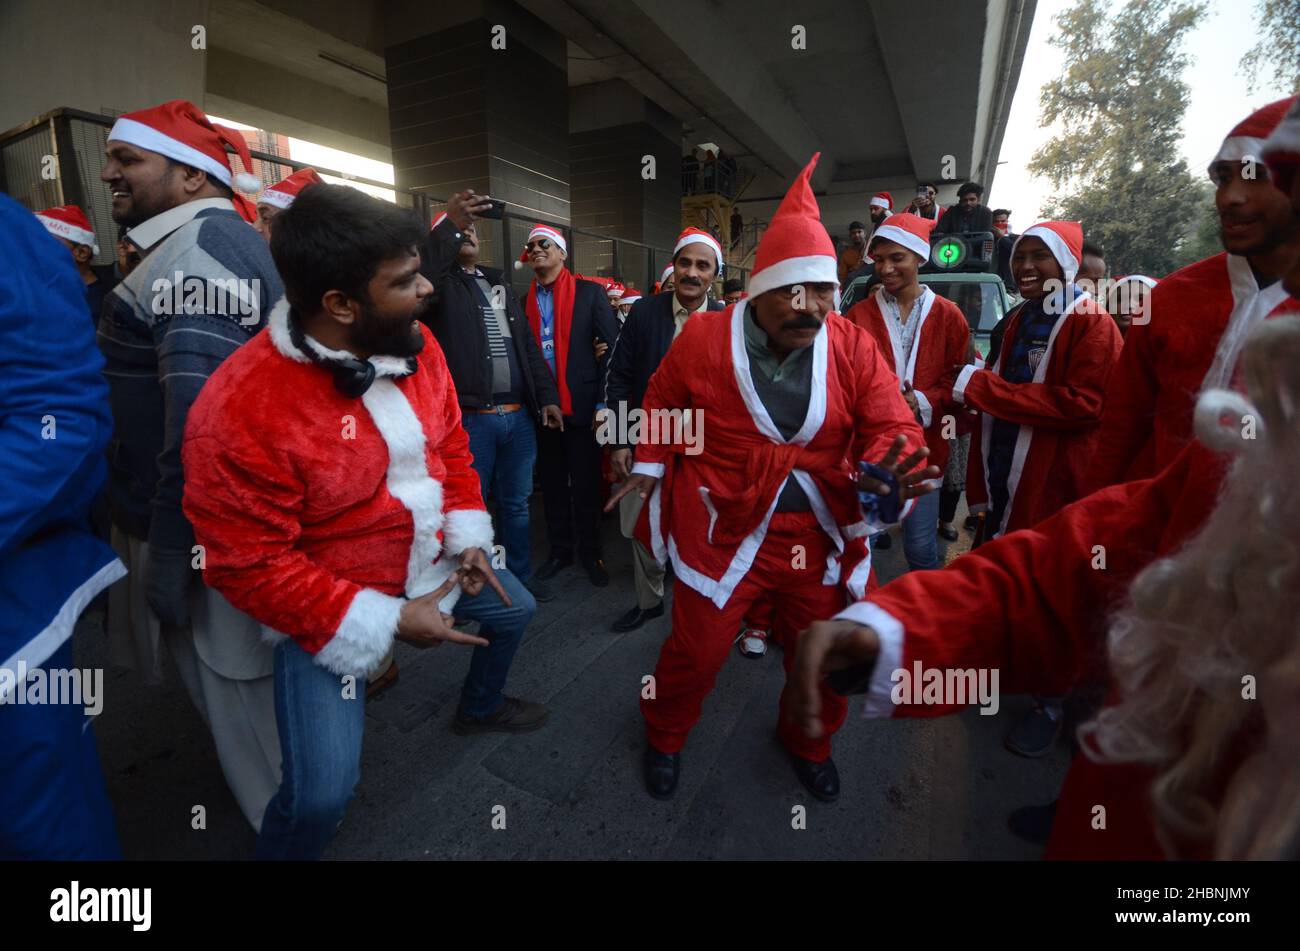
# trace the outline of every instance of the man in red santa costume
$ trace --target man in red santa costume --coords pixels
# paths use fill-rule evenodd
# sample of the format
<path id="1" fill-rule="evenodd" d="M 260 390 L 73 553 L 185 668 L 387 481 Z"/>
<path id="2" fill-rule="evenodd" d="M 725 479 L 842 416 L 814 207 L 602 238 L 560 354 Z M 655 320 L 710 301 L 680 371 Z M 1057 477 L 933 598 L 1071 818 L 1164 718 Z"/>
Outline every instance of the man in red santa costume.
<path id="1" fill-rule="evenodd" d="M 971 512 L 983 516 L 982 539 L 1035 524 L 1081 496 L 1083 476 L 1102 409 L 1106 385 L 1123 343 L 1114 321 L 1091 296 L 1073 283 L 1082 259 L 1083 233 L 1078 222 L 1045 222 L 1026 229 L 1013 246 L 1011 269 L 1024 302 L 1009 315 L 999 354 L 991 354 L 989 368 L 962 367 L 953 386 L 953 399 L 982 413 L 981 427 L 971 441 L 966 492 Z M 1061 731 L 1063 713 L 1060 698 L 1040 697 L 1033 711 L 1009 732 L 1006 742 L 1011 751 L 1031 758 L 1047 754 Z"/>
<path id="2" fill-rule="evenodd" d="M 258 198 L 256 204 L 257 216 L 252 226 L 269 242 L 271 222 L 276 215 L 291 206 L 298 194 L 307 186 L 324 183 L 318 173 L 312 167 L 305 167 L 294 172 L 279 182 L 266 188 Z"/>
<path id="3" fill-rule="evenodd" d="M 1122 355 L 1109 385 L 1095 449 L 1086 476 L 1088 490 L 1153 475 L 1169 463 L 1192 437 L 1195 396 L 1203 386 L 1226 386 L 1225 368 L 1231 366 L 1250 328 L 1269 315 L 1300 310 L 1300 303 L 1286 296 L 1279 279 L 1300 256 L 1300 230 L 1285 195 L 1273 186 L 1259 154 L 1263 140 L 1272 132 L 1296 97 L 1265 105 L 1236 126 L 1228 135 L 1209 170 L 1215 186 L 1224 252 L 1182 268 L 1160 281 L 1147 298 L 1145 314 L 1130 324 Z"/>
<path id="4" fill-rule="evenodd" d="M 844 693 L 866 693 L 864 715 L 875 717 L 933 716 L 962 710 L 974 700 L 969 686 L 996 673 L 1001 693 L 1063 692 L 1094 672 L 1103 656 L 1111 685 L 1107 706 L 1079 731 L 1082 752 L 1075 757 L 1055 812 L 1046 858 L 1079 860 L 1224 859 L 1294 859 L 1300 856 L 1300 753 L 1294 728 L 1300 713 L 1300 545 L 1300 317 L 1292 313 L 1255 325 L 1242 360 L 1250 400 L 1235 391 L 1207 390 L 1197 403 L 1194 441 L 1157 477 L 1102 489 L 1031 528 L 1009 533 L 936 571 L 906 575 L 801 635 L 787 704 L 810 737 L 822 736 L 826 680 Z M 1105 570 L 1095 570 L 1098 548 L 1106 552 Z M 1300 293 L 1299 269 L 1295 270 L 1291 292 Z"/>
<path id="5" fill-rule="evenodd" d="M 955 414 L 961 409 L 953 400 L 950 385 L 945 385 L 952 367 L 965 361 L 970 339 L 969 324 L 958 306 L 919 282 L 918 271 L 930 256 L 930 235 L 936 223 L 910 214 L 891 215 L 875 231 L 868 246 L 868 254 L 880 283 L 874 293 L 851 308 L 845 316 L 872 335 L 880 352 L 892 363 L 906 402 L 923 428 L 930 452 L 929 462 L 946 471 L 951 432 L 945 435 L 945 428 L 955 431 Z M 938 567 L 938 541 L 939 492 L 932 492 L 918 499 L 915 509 L 904 524 L 904 551 L 911 570 L 922 570 Z"/>
<path id="6" fill-rule="evenodd" d="M 681 433 L 652 432 L 638 444 L 633 474 L 609 504 L 634 491 L 647 499 L 640 526 L 642 540 L 661 562 L 671 557 L 677 578 L 670 635 L 662 648 L 652 683 L 641 701 L 648 739 L 644 767 L 648 792 L 658 799 L 674 795 L 680 772 L 680 752 L 748 609 L 764 595 L 771 600 L 778 626 L 792 638 L 808 621 L 864 592 L 871 569 L 865 539 L 872 529 L 858 500 L 858 489 L 879 493 L 885 485 L 858 471 L 859 462 L 877 462 L 897 479 L 901 516 L 939 470 L 918 467 L 927 453 L 922 431 L 899 391 L 898 381 L 869 335 L 836 313 L 836 256 L 808 182 L 819 156 L 815 155 L 787 193 L 761 240 L 750 282 L 750 297 L 721 312 L 695 314 L 671 346 L 651 381 L 642 406 L 649 419 L 681 420 Z M 801 781 L 816 798 L 832 802 L 839 794 L 839 778 L 831 754 L 830 736 L 844 721 L 845 702 L 827 692 L 822 736 L 814 740 L 784 725 L 778 731 Z M 687 427 L 697 427 L 699 439 L 681 438 Z"/>
<path id="7" fill-rule="evenodd" d="M 493 539 L 448 366 L 431 333 L 417 318 L 433 289 L 418 271 L 424 230 L 412 214 L 347 186 L 319 185 L 306 190 L 275 220 L 270 247 L 287 292 L 270 317 L 269 329 L 234 354 L 211 379 L 191 410 L 184 443 L 185 511 L 205 552 L 205 581 L 263 625 L 263 636 L 274 641 L 275 712 L 284 763 L 282 784 L 265 809 L 257 850 L 263 858 L 316 858 L 336 831 L 359 777 L 365 697 L 362 679 L 380 663 L 397 638 L 421 648 L 451 641 L 476 645 L 452 727 L 457 733 L 518 732 L 539 728 L 548 716 L 545 707 L 503 694 L 510 665 L 536 601 L 508 571 L 488 566 Z M 479 620 L 480 637 L 453 630 L 452 611 L 457 618 Z"/>
<path id="8" fill-rule="evenodd" d="M 899 691 L 917 671 L 1001 670 L 1003 691 L 1062 690 L 1094 666 L 1108 614 L 1118 607 L 1106 646 L 1112 685 L 1110 704 L 1082 733 L 1085 743 L 1068 774 L 1046 856 L 1071 859 L 1242 858 L 1294 859 L 1300 855 L 1300 767 L 1294 728 L 1300 713 L 1300 648 L 1295 631 L 1300 609 L 1300 562 L 1295 539 L 1300 513 L 1300 316 L 1289 314 L 1255 324 L 1242 357 L 1229 364 L 1229 379 L 1249 392 L 1206 390 L 1193 412 L 1196 436 L 1157 477 L 1102 489 L 1036 526 L 994 541 L 938 572 L 905 576 L 800 636 L 790 706 L 808 735 L 820 735 L 824 677 L 834 675 L 838 691 L 868 693 L 865 716 L 923 716 L 952 712 L 969 701 L 949 695 L 929 705 Z M 1261 149 L 1270 174 L 1300 222 L 1300 105 L 1295 104 Z M 1287 294 L 1300 300 L 1300 260 L 1282 278 Z M 1106 570 L 1093 570 L 1098 545 L 1108 554 Z M 968 598 L 989 608 L 972 614 Z"/>

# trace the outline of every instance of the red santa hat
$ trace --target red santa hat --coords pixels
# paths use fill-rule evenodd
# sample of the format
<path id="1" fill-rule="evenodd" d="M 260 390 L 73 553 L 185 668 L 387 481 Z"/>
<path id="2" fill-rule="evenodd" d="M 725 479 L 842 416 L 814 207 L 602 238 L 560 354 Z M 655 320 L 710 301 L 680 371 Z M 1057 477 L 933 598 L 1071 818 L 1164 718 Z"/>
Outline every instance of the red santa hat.
<path id="1" fill-rule="evenodd" d="M 619 306 L 632 304 L 640 300 L 643 296 L 640 291 L 628 286 L 624 291 L 621 297 L 618 301 Z"/>
<path id="2" fill-rule="evenodd" d="M 622 298 L 626 290 L 625 286 L 620 282 L 616 280 L 611 280 L 606 289 L 607 295 L 611 303 L 616 305 L 618 301 Z"/>
<path id="3" fill-rule="evenodd" d="M 669 264 L 662 272 L 658 283 L 661 288 L 673 274 L 675 265 Z"/>
<path id="4" fill-rule="evenodd" d="M 94 255 L 99 254 L 95 231 L 82 209 L 75 205 L 70 204 L 46 209 L 36 213 L 36 217 L 49 233 L 77 244 L 90 246 Z"/>
<path id="5" fill-rule="evenodd" d="M 313 168 L 307 167 L 294 172 L 278 183 L 268 187 L 258 199 L 258 204 L 267 204 L 282 210 L 290 207 L 301 190 L 308 185 L 323 184 L 323 180 Z"/>
<path id="6" fill-rule="evenodd" d="M 1268 168 L 1271 179 L 1282 191 L 1289 194 L 1292 189 L 1297 168 L 1300 163 L 1300 95 L 1289 100 L 1290 106 L 1283 119 L 1277 124 L 1262 147 L 1262 157 Z"/>
<path id="7" fill-rule="evenodd" d="M 1253 113 L 1237 125 L 1224 140 L 1220 150 L 1210 164 L 1209 169 L 1212 176 L 1215 163 L 1222 161 L 1240 162 L 1243 158 L 1261 158 L 1265 141 L 1279 124 L 1289 109 L 1296 101 L 1296 96 L 1270 103 Z"/>
<path id="8" fill-rule="evenodd" d="M 1079 268 L 1082 256 L 1083 234 L 1081 223 L 1072 221 L 1048 221 L 1033 225 L 1021 234 L 1013 245 L 1012 252 L 1013 257 L 1020 242 L 1027 237 L 1037 237 L 1045 243 L 1062 269 L 1065 283 L 1073 282 Z"/>
<path id="9" fill-rule="evenodd" d="M 755 264 L 748 283 L 748 291 L 754 298 L 776 288 L 799 283 L 828 283 L 838 285 L 837 261 L 833 244 L 820 219 L 820 210 L 812 191 L 810 178 L 820 156 L 818 151 L 796 178 L 762 236 L 755 255 Z"/>
<path id="10" fill-rule="evenodd" d="M 921 257 L 924 262 L 930 257 L 930 236 L 937 221 L 910 214 L 892 214 L 873 232 L 869 249 L 879 240 L 887 240 L 899 244 Z"/>
<path id="11" fill-rule="evenodd" d="M 256 193 L 263 184 L 253 172 L 251 156 L 243 136 L 235 130 L 212 123 L 205 114 L 189 101 L 173 100 L 158 106 L 122 115 L 115 122 L 108 136 L 108 141 L 121 141 L 165 156 L 178 162 L 204 171 L 223 184 L 250 193 Z M 233 174 L 226 149 L 227 144 L 234 149 L 244 169 Z"/>
<path id="12" fill-rule="evenodd" d="M 688 227 L 680 234 L 674 247 L 673 256 L 674 260 L 683 248 L 694 243 L 703 243 L 713 251 L 717 267 L 717 274 L 721 274 L 724 267 L 724 261 L 720 244 L 711 234 L 698 228 Z"/>
<path id="13" fill-rule="evenodd" d="M 547 225 L 538 223 L 534 225 L 526 240 L 525 245 L 538 237 L 548 238 L 559 247 L 562 252 L 567 255 L 567 244 L 561 232 L 555 228 Z M 515 269 L 521 269 L 527 260 L 529 252 L 526 246 L 514 265 Z"/>
<path id="14" fill-rule="evenodd" d="M 886 191 L 882 191 L 875 194 L 870 201 L 870 206 L 883 208 L 888 212 L 892 213 L 892 197 L 890 193 Z"/>

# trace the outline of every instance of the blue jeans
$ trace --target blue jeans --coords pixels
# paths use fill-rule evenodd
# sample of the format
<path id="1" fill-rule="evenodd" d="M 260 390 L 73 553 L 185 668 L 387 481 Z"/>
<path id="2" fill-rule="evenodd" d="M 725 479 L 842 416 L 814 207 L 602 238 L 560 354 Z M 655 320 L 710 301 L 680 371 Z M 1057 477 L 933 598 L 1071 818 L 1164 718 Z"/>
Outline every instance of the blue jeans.
<path id="1" fill-rule="evenodd" d="M 366 678 L 358 677 L 349 685 L 321 666 L 290 638 L 276 646 L 274 677 L 276 716 L 282 751 L 282 785 L 266 810 L 256 852 L 258 859 L 319 859 L 341 822 L 360 776 Z M 535 599 L 509 571 L 495 572 L 514 604 L 507 607 L 489 585 L 473 598 L 461 597 L 454 612 L 458 619 L 479 621 L 481 635 L 491 644 L 474 648 L 459 708 L 466 716 L 485 717 L 497 712 L 504 703 L 503 687 L 524 629 L 536 610 Z"/>
<path id="2" fill-rule="evenodd" d="M 910 570 L 924 570 L 938 567 L 938 547 L 937 534 L 939 510 L 939 491 L 933 491 L 916 499 L 912 513 L 903 521 L 904 551 Z"/>
<path id="3" fill-rule="evenodd" d="M 479 474 L 481 491 L 485 505 L 491 493 L 497 505 L 496 538 L 505 547 L 507 568 L 521 581 L 527 581 L 531 574 L 528 500 L 532 490 L 534 467 L 537 455 L 537 437 L 531 414 L 525 409 L 506 414 L 463 412 L 462 423 L 469 437 L 473 468 Z"/>

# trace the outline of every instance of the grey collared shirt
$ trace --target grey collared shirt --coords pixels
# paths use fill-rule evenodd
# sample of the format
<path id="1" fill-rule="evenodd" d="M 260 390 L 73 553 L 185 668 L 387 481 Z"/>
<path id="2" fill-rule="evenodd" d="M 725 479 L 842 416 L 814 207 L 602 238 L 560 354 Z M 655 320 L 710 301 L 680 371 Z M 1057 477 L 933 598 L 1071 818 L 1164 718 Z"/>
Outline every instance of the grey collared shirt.
<path id="1" fill-rule="evenodd" d="M 781 360 L 768 348 L 768 334 L 757 324 L 752 306 L 747 306 L 743 318 L 746 351 L 749 358 L 753 383 L 760 400 L 783 438 L 788 440 L 800 431 L 807 416 L 811 395 L 814 345 L 794 351 Z M 792 476 L 787 480 L 778 500 L 776 512 L 807 511 L 811 508 L 809 499 Z"/>

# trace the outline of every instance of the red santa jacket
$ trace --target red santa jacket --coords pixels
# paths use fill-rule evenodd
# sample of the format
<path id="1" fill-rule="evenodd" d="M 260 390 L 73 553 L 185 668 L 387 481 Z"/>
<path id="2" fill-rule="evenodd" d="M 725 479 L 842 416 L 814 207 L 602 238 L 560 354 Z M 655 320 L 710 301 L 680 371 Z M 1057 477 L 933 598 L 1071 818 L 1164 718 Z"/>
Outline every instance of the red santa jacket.
<path id="1" fill-rule="evenodd" d="M 1086 293 L 1079 296 L 1052 328 L 1046 351 L 1030 383 L 1017 384 L 1004 381 L 998 370 L 1011 355 L 1024 307 L 1011 313 L 998 358 L 987 370 L 968 365 L 957 377 L 953 397 L 982 413 L 981 427 L 971 442 L 968 466 L 967 496 L 972 512 L 986 511 L 991 496 L 984 459 L 989 449 L 994 417 L 1020 424 L 1008 485 L 1009 499 L 999 532 L 1006 532 L 1035 524 L 1081 496 L 1084 474 L 1091 453 L 1109 379 L 1123 342 L 1113 319 Z"/>
<path id="2" fill-rule="evenodd" d="M 643 511 L 637 534 L 662 564 L 671 555 L 678 579 L 722 607 L 754 561 L 786 478 L 795 478 L 806 493 L 820 524 L 836 544 L 821 583 L 844 583 L 855 598 L 867 588 L 871 557 L 865 540 L 873 528 L 863 517 L 854 480 L 858 460 L 880 461 L 897 434 L 907 436 L 907 454 L 923 446 L 923 433 L 899 392 L 897 380 L 869 335 L 838 314 L 829 314 L 812 347 L 813 369 L 809 408 L 802 428 L 788 443 L 775 426 L 755 389 L 741 322 L 749 319 L 750 302 L 743 300 L 723 311 L 696 314 L 685 326 L 650 381 L 642 409 L 649 419 L 674 409 L 690 411 L 700 437 L 695 448 L 683 441 L 638 441 L 635 472 L 661 478 Z"/>
<path id="3" fill-rule="evenodd" d="M 949 443 L 945 432 L 944 418 L 950 416 L 955 421 L 966 412 L 953 400 L 951 388 L 951 368 L 965 364 L 970 334 L 969 324 L 958 306 L 926 287 L 913 306 L 917 311 L 910 319 L 918 320 L 915 340 L 909 360 L 904 364 L 901 335 L 895 321 L 886 318 L 880 298 L 881 289 L 853 306 L 845 316 L 871 334 L 879 350 L 887 359 L 891 356 L 894 369 L 900 383 L 910 381 L 921 408 L 921 421 L 930 451 L 929 462 L 945 472 L 948 463 Z M 957 434 L 955 425 L 949 429 L 949 436 Z"/>
<path id="4" fill-rule="evenodd" d="M 1167 465 L 1192 438 L 1195 400 L 1210 369 L 1221 339 L 1230 334 L 1239 341 L 1260 318 L 1300 310 L 1300 301 L 1287 296 L 1280 281 L 1260 291 L 1246 258 L 1222 253 L 1180 269 L 1156 285 L 1149 304 L 1149 323 L 1131 325 L 1118 363 L 1110 381 L 1093 456 L 1086 474 L 1086 489 L 1096 489 L 1119 482 L 1150 477 Z M 1227 386 L 1226 379 L 1214 385 Z"/>
<path id="5" fill-rule="evenodd" d="M 1065 694 L 1085 673 L 1096 669 L 1103 655 L 1107 616 L 1121 604 L 1134 577 L 1157 557 L 1173 554 L 1202 527 L 1214 504 L 1228 463 L 1227 458 L 1193 442 L 1158 478 L 1114 486 L 1078 501 L 1031 528 L 1011 533 L 957 559 L 944 570 L 907 573 L 838 615 L 872 627 L 880 636 L 881 649 L 872 674 L 864 712 L 868 716 L 929 716 L 950 713 L 959 708 L 941 703 L 893 702 L 894 672 L 921 670 L 997 670 L 999 693 Z M 1147 794 L 1153 772 L 1143 766 L 1100 764 L 1080 754 L 1070 769 L 1057 810 L 1046 857 L 1078 859 L 1156 859 L 1164 856 L 1155 835 Z M 1093 829 L 1095 805 L 1106 806 L 1106 829 Z M 1105 569 L 1095 568 L 1098 545 L 1105 550 Z"/>
<path id="6" fill-rule="evenodd" d="M 186 477 L 184 509 L 205 552 L 204 580 L 238 608 L 271 629 L 288 635 L 333 673 L 360 675 L 376 667 L 391 646 L 404 599 L 425 595 L 442 584 L 456 565 L 451 557 L 472 546 L 490 550 L 494 535 L 475 474 L 453 384 L 442 351 L 427 328 L 420 326 L 426 343 L 417 360 L 372 357 L 378 377 L 360 399 L 345 397 L 334 385 L 330 371 L 310 361 L 288 333 L 286 300 L 273 310 L 268 327 L 226 361 L 204 387 L 189 416 L 183 450 Z M 307 337 L 320 356 L 338 356 Z M 460 590 L 455 588 L 441 604 L 448 611 Z"/>

